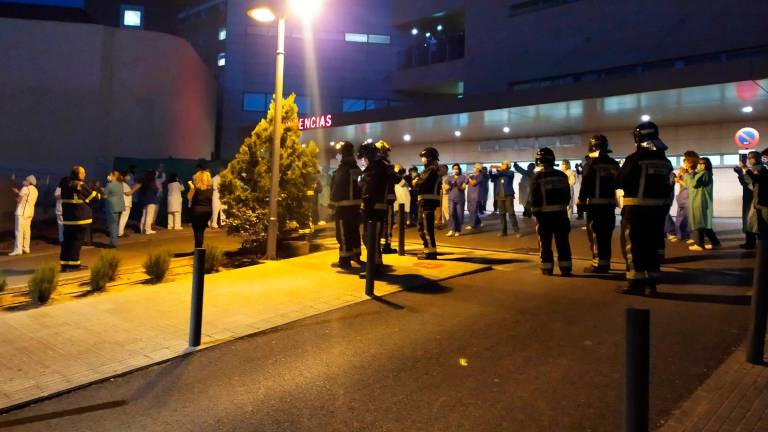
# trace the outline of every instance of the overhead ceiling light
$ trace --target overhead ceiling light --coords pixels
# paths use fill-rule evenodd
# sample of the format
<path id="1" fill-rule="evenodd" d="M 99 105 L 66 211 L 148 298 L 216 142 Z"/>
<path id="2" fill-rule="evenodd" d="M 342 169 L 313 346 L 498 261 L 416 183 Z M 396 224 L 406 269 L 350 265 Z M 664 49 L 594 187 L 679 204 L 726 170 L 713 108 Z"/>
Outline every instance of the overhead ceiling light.
<path id="1" fill-rule="evenodd" d="M 407 142 L 410 142 L 412 138 L 410 134 L 406 134 L 403 136 L 403 140 Z"/>
<path id="2" fill-rule="evenodd" d="M 443 26 L 442 25 L 438 25 L 436 28 L 437 31 L 441 31 L 443 30 Z"/>
<path id="3" fill-rule="evenodd" d="M 741 111 L 744 113 L 749 113 L 753 112 L 753 107 L 751 106 L 746 106 L 741 109 Z"/>
<path id="4" fill-rule="evenodd" d="M 372 138 L 368 138 L 366 141 L 366 143 L 373 143 L 373 139 Z"/>
<path id="5" fill-rule="evenodd" d="M 248 15 L 255 20 L 261 22 L 270 22 L 275 20 L 277 18 L 272 10 L 267 7 L 257 7 L 247 11 Z"/>
<path id="6" fill-rule="evenodd" d="M 335 144 L 335 141 L 331 141 L 330 144 L 331 147 L 335 146 L 336 142 Z"/>
<path id="7" fill-rule="evenodd" d="M 457 137 L 461 137 L 462 133 L 460 130 L 456 130 L 454 133 L 455 136 Z"/>
<path id="8" fill-rule="evenodd" d="M 416 35 L 420 32 L 419 31 L 416 27 L 413 27 L 411 30 L 411 34 L 415 36 Z"/>
<path id="9" fill-rule="evenodd" d="M 505 133 L 509 133 L 510 132 L 510 128 L 507 126 L 506 125 L 503 129 L 504 134 Z"/>
<path id="10" fill-rule="evenodd" d="M 649 115 L 645 114 L 641 116 L 641 121 L 646 122 L 650 121 L 651 117 Z"/>
<path id="11" fill-rule="evenodd" d="M 432 35 L 430 34 L 432 33 L 428 32 L 424 35 L 428 38 Z"/>

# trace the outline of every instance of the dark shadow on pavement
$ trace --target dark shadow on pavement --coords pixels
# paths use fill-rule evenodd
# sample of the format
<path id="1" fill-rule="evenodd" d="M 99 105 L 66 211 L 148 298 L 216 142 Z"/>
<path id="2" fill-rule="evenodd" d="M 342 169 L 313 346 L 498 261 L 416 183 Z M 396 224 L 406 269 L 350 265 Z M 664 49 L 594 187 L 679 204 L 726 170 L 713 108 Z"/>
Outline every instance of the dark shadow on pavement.
<path id="1" fill-rule="evenodd" d="M 445 258 L 438 261 L 450 261 L 486 265 L 501 265 L 519 263 L 525 262 L 526 261 L 511 259 L 496 258 L 480 257 L 460 257 L 456 258 Z"/>
<path id="2" fill-rule="evenodd" d="M 717 252 L 713 253 L 709 253 L 707 252 L 696 255 L 689 255 L 665 258 L 662 265 L 689 263 L 711 260 L 716 260 L 725 258 L 746 259 L 755 257 L 755 252 L 749 252 L 739 251 L 739 253 L 719 254 Z"/>
<path id="3" fill-rule="evenodd" d="M 444 294 L 453 290 L 438 283 L 419 274 L 405 274 L 401 275 L 393 274 L 385 274 L 376 279 L 399 286 L 402 290 L 415 293 L 428 294 Z"/>
<path id="4" fill-rule="evenodd" d="M 127 405 L 129 401 L 123 400 L 117 400 L 119 401 L 114 401 L 96 404 L 54 412 L 25 417 L 4 421 L 0 421 L 0 428 L 16 426 L 46 421 L 53 420 L 95 412 L 117 408 Z"/>
<path id="5" fill-rule="evenodd" d="M 752 285 L 754 268 L 750 267 L 744 268 L 723 268 L 704 270 L 690 270 L 679 272 L 664 272 L 661 279 L 661 284 L 674 285 L 706 285 L 724 287 L 743 287 Z"/>
<path id="6" fill-rule="evenodd" d="M 403 310 L 406 308 L 405 307 L 401 305 L 374 294 L 371 298 L 371 300 L 396 310 Z"/>
<path id="7" fill-rule="evenodd" d="M 729 305 L 748 306 L 751 304 L 751 297 L 747 295 L 733 295 L 711 294 L 683 293 L 675 293 L 659 291 L 653 298 L 664 300 L 697 303 L 708 303 Z"/>

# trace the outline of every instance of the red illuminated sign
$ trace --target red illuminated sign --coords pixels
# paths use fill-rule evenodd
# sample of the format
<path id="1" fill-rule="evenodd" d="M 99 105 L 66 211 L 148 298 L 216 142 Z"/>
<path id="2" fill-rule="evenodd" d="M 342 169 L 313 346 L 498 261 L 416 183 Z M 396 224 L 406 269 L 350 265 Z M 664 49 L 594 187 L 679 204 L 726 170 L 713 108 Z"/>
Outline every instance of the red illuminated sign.
<path id="1" fill-rule="evenodd" d="M 332 115 L 327 115 L 313 116 L 299 119 L 299 130 L 323 128 L 332 127 Z"/>

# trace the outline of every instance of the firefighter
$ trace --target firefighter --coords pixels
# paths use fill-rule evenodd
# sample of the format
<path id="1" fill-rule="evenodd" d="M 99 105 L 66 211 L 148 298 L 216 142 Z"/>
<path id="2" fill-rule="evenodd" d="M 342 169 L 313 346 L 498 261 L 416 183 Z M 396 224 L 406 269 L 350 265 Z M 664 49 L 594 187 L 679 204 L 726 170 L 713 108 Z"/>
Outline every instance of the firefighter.
<path id="1" fill-rule="evenodd" d="M 395 192 L 395 185 L 399 183 L 400 179 L 396 172 L 394 167 L 389 158 L 391 147 L 387 142 L 380 140 L 375 145 L 380 154 L 382 161 L 387 165 L 389 174 L 387 197 L 387 208 L 383 226 L 382 243 L 382 253 L 387 254 L 392 254 L 398 251 L 392 248 L 392 243 L 394 220 L 394 204 L 397 199 Z"/>
<path id="2" fill-rule="evenodd" d="M 423 253 L 418 255 L 418 259 L 423 260 L 437 260 L 437 253 L 435 235 L 435 210 L 440 208 L 440 201 L 441 177 L 439 173 L 439 153 L 434 147 L 427 147 L 419 154 L 425 169 L 413 182 L 413 186 L 417 190 L 419 218 L 418 225 L 418 231 L 422 240 L 424 247 Z"/>
<path id="3" fill-rule="evenodd" d="M 663 234 L 666 217 L 670 206 L 673 186 L 669 180 L 674 169 L 664 153 L 668 147 L 659 138 L 659 127 L 651 122 L 643 122 L 634 129 L 633 135 L 637 150 L 627 157 L 619 172 L 617 187 L 623 189 L 624 194 L 621 225 L 622 231 L 622 243 L 625 247 L 626 271 L 628 286 L 618 291 L 627 294 L 643 294 L 646 289 L 652 295 L 656 293 L 656 286 L 660 271 L 661 260 L 657 250 L 659 241 Z"/>
<path id="4" fill-rule="evenodd" d="M 610 151 L 608 139 L 603 135 L 595 135 L 590 138 L 589 145 L 589 151 L 583 171 L 582 181 L 578 201 L 579 206 L 585 209 L 587 214 L 586 226 L 588 239 L 592 254 L 592 264 L 584 270 L 588 273 L 597 273 L 604 274 L 609 272 L 612 252 L 612 236 L 615 228 L 616 184 L 619 171 L 619 165 L 617 161 L 609 156 Z"/>
<path id="5" fill-rule="evenodd" d="M 362 268 L 361 253 L 360 222 L 361 195 L 358 180 L 361 174 L 355 158 L 354 145 L 350 142 L 345 141 L 336 144 L 337 158 L 339 165 L 333 174 L 331 189 L 330 206 L 334 211 L 334 216 L 336 231 L 336 238 L 339 244 L 339 258 L 337 266 L 342 269 L 348 271 L 352 269 L 352 261 L 357 262 Z"/>
<path id="6" fill-rule="evenodd" d="M 362 210 L 366 231 L 365 240 L 367 249 L 375 248 L 376 263 L 367 262 L 366 266 L 375 265 L 374 270 L 379 275 L 382 271 L 381 238 L 387 211 L 387 194 L 389 189 L 390 173 L 391 167 L 385 162 L 376 146 L 370 143 L 363 143 L 358 150 L 357 158 L 363 161 L 365 165 L 360 184 L 362 201 Z M 368 222 L 375 222 L 374 244 L 369 244 Z"/>
<path id="7" fill-rule="evenodd" d="M 538 170 L 531 181 L 530 189 L 531 209 L 537 221 L 537 232 L 539 237 L 541 260 L 541 267 L 543 275 L 552 275 L 554 270 L 554 256 L 552 246 L 553 237 L 557 248 L 558 256 L 558 265 L 562 276 L 570 276 L 572 272 L 572 260 L 569 240 L 570 224 L 568 207 L 571 200 L 570 187 L 568 176 L 564 172 L 555 169 L 555 153 L 550 149 L 545 147 L 538 150 L 536 157 L 536 163 Z"/>
<path id="8" fill-rule="evenodd" d="M 98 193 L 90 189 L 85 182 L 86 172 L 82 166 L 76 165 L 69 176 L 62 179 L 59 185 L 61 190 L 62 216 L 64 229 L 60 255 L 61 272 L 76 271 L 85 267 L 81 265 L 80 256 L 81 248 L 85 239 L 86 232 L 92 222 L 92 212 L 89 202 L 99 198 Z"/>

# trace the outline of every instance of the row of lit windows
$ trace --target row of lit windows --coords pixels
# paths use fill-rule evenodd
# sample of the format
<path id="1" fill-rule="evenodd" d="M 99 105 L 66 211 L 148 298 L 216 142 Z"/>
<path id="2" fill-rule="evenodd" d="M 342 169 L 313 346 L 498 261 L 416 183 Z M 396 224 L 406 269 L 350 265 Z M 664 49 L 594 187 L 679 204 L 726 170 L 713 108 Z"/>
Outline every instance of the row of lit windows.
<path id="1" fill-rule="evenodd" d="M 247 112 L 266 112 L 271 101 L 272 94 L 245 92 L 243 99 L 243 110 Z M 297 95 L 295 99 L 299 114 L 306 114 L 310 113 L 311 101 L 307 96 L 301 96 Z"/>
<path id="2" fill-rule="evenodd" d="M 345 41 L 348 42 L 364 43 L 381 44 L 391 44 L 391 37 L 388 35 L 371 34 L 349 33 L 345 33 Z"/>

